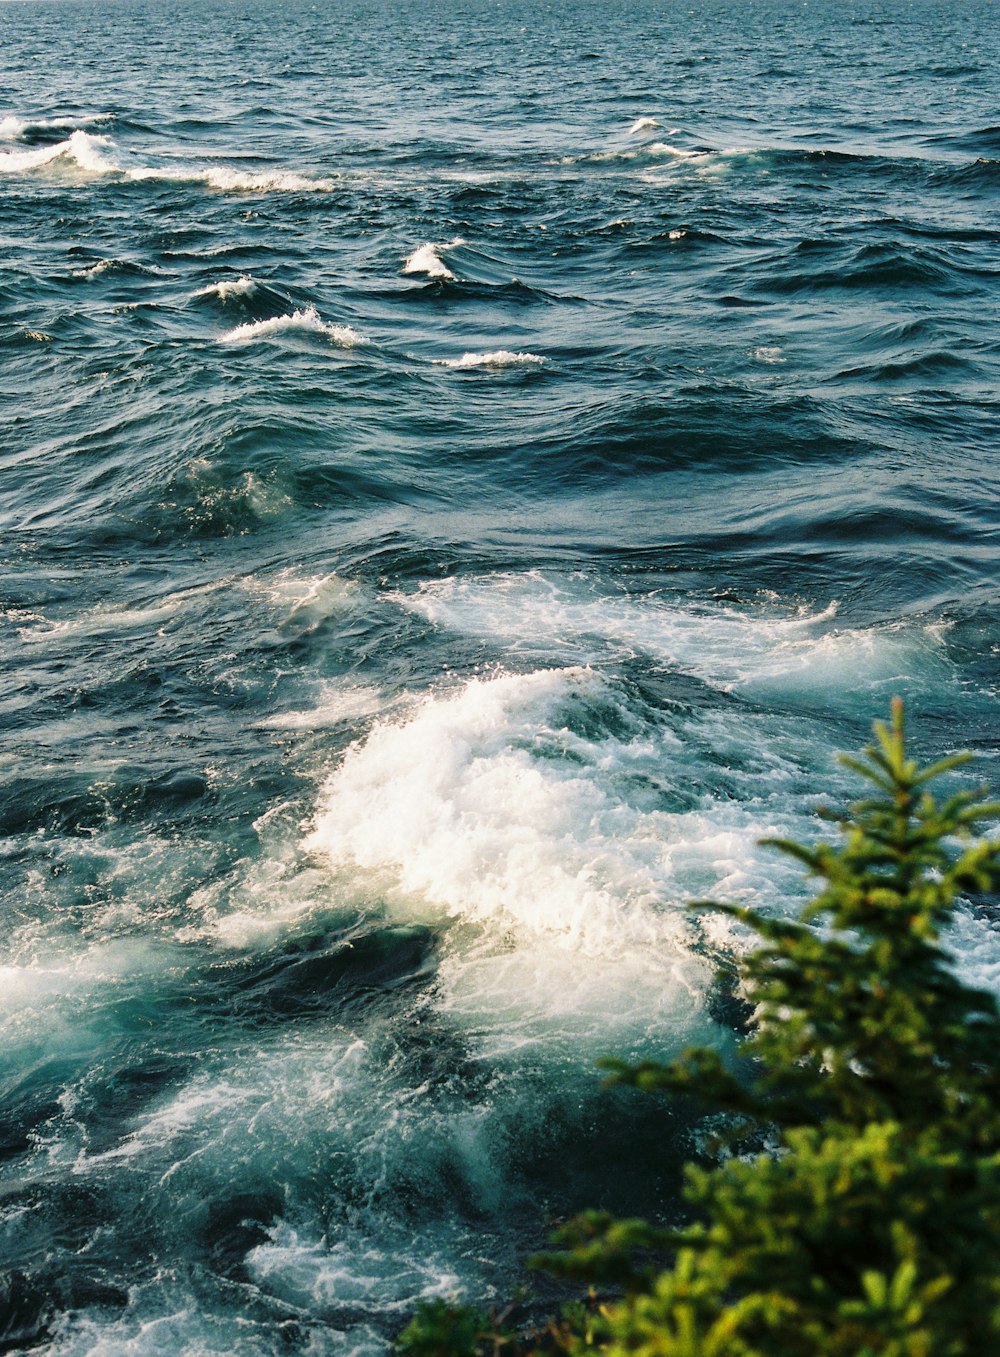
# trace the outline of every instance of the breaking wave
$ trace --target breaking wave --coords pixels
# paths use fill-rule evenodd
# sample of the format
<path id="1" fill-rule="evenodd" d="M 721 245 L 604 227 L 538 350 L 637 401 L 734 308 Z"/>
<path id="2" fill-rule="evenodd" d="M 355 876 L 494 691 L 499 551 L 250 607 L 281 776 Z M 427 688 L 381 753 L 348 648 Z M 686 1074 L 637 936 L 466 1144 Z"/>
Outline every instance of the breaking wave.
<path id="1" fill-rule="evenodd" d="M 460 358 L 450 359 L 434 359 L 435 364 L 454 369 L 531 367 L 540 367 L 547 361 L 541 356 L 526 352 L 516 352 L 505 350 L 498 350 L 484 353 L 466 352 Z"/>
<path id="2" fill-rule="evenodd" d="M 234 279 L 225 279 L 217 283 L 210 284 L 193 292 L 192 297 L 215 296 L 220 300 L 225 301 L 233 297 L 245 297 L 253 294 L 258 288 L 257 282 L 251 277 L 247 275 L 242 275 Z"/>
<path id="3" fill-rule="evenodd" d="M 220 336 L 221 343 L 239 344 L 269 339 L 290 332 L 316 333 L 345 349 L 368 344 L 369 340 L 350 326 L 337 325 L 322 320 L 315 307 L 311 306 L 287 314 L 246 323 L 236 327 Z"/>
<path id="4" fill-rule="evenodd" d="M 455 237 L 452 241 L 446 244 L 427 243 L 414 250 L 405 260 L 402 271 L 406 274 L 423 274 L 435 279 L 456 280 L 456 275 L 441 258 L 442 252 L 462 246 L 466 243 L 461 237 Z"/>
<path id="5" fill-rule="evenodd" d="M 285 170 L 248 171 L 222 165 L 148 165 L 123 162 L 111 138 L 77 129 L 66 140 L 28 150 L 0 152 L 0 173 L 17 174 L 71 165 L 89 176 L 114 176 L 131 183 L 153 182 L 198 184 L 224 192 L 278 192 L 301 193 L 329 192 L 337 186 L 331 178 L 315 178 Z"/>

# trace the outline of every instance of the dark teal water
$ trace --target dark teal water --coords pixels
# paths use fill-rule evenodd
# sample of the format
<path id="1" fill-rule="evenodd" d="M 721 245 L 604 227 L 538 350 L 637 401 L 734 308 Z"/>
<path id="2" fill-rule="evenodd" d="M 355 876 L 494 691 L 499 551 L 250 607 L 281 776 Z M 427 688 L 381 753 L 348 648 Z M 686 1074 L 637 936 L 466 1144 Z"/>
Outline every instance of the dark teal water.
<path id="1" fill-rule="evenodd" d="M 506 1296 L 550 1218 L 585 1204 L 669 1212 L 688 1130 L 598 1092 L 593 1058 L 733 1039 L 706 960 L 741 940 L 685 917 L 683 901 L 710 893 L 789 909 L 802 888 L 756 841 L 765 833 L 815 834 L 814 802 L 849 789 L 834 760 L 901 691 L 924 751 L 972 747 L 995 782 L 998 726 L 996 419 L 1000 402 L 1000 131 L 997 18 L 988 4 L 423 3 L 29 3 L 0 5 L 0 597 L 3 617 L 0 996 L 0 1347 L 64 1354 L 380 1354 L 420 1295 Z M 1000 984 L 1000 942 L 992 916 L 969 906 L 953 939 L 965 974 Z"/>

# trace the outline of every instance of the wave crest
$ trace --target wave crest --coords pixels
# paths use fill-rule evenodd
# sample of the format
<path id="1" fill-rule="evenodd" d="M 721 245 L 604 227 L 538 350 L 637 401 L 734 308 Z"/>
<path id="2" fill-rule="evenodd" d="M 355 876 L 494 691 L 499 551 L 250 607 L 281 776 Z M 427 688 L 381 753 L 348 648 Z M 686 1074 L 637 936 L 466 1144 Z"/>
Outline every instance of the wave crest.
<path id="1" fill-rule="evenodd" d="M 54 167 L 60 162 L 72 164 L 85 173 L 95 175 L 103 175 L 121 172 L 121 167 L 113 153 L 113 144 L 109 137 L 87 133 L 78 129 L 67 139 L 61 142 L 24 151 L 0 152 L 0 173 L 10 174 L 28 172 L 50 165 Z"/>
<path id="2" fill-rule="evenodd" d="M 240 297 L 249 295 L 256 291 L 258 286 L 255 280 L 247 275 L 242 275 L 235 279 L 225 279 L 217 283 L 207 285 L 195 291 L 192 297 L 215 296 L 220 300 L 225 301 L 233 297 Z"/>
<path id="3" fill-rule="evenodd" d="M 296 172 L 277 169 L 246 171 L 225 166 L 183 165 L 123 165 L 109 136 L 88 133 L 78 128 L 64 141 L 27 150 L 0 152 L 0 173 L 12 174 L 29 172 L 64 163 L 72 164 L 88 175 L 115 175 L 129 182 L 191 183 L 226 192 L 327 192 L 337 187 L 332 179 L 307 177 Z M 21 120 L 7 119 L 1 126 L 7 126 L 14 132 L 22 126 Z M 24 135 L 27 123 L 18 135 Z"/>
<path id="4" fill-rule="evenodd" d="M 435 364 L 453 369 L 528 367 L 541 367 L 546 361 L 543 357 L 527 352 L 516 352 L 505 350 L 499 350 L 486 353 L 466 352 L 460 358 L 450 359 L 434 359 Z"/>
<path id="5" fill-rule="evenodd" d="M 222 335 L 219 341 L 223 343 L 244 343 L 273 338 L 277 335 L 291 331 L 300 331 L 322 335 L 334 343 L 347 349 L 369 343 L 368 339 L 350 326 L 336 325 L 322 320 L 315 307 L 310 306 L 292 313 L 240 325 Z"/>
<path id="6" fill-rule="evenodd" d="M 45 119 L 20 118 L 12 114 L 0 119 L 0 139 L 11 141 L 28 140 L 52 131 L 73 130 L 85 126 L 106 123 L 113 120 L 114 115 L 109 113 L 73 116 L 57 116 Z"/>
<path id="7" fill-rule="evenodd" d="M 455 281 L 456 275 L 442 259 L 439 252 L 458 247 L 466 243 L 461 237 L 456 237 L 449 243 L 426 243 L 412 252 L 405 261 L 403 268 L 404 274 L 423 274 L 433 278 Z"/>

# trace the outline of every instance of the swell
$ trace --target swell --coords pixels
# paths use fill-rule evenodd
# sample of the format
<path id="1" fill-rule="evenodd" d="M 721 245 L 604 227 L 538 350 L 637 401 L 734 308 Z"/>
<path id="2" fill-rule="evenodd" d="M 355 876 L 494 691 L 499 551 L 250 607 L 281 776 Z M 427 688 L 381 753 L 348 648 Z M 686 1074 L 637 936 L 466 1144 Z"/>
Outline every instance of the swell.
<path id="1" fill-rule="evenodd" d="M 920 291 L 929 289 L 946 295 L 963 296 L 979 282 L 995 278 L 998 270 L 993 266 L 956 258 L 955 252 L 939 247 L 906 245 L 897 241 L 875 241 L 847 252 L 843 247 L 821 246 L 825 254 L 834 249 L 841 255 L 835 266 L 802 267 L 801 262 L 754 283 L 755 290 L 783 295 L 812 291 L 869 290 L 876 294 L 901 289 Z M 805 251 L 800 245 L 798 252 L 800 259 Z"/>
<path id="2" fill-rule="evenodd" d="M 875 444 L 840 433 L 833 407 L 811 397 L 775 398 L 735 385 L 679 387 L 665 403 L 647 398 L 619 398 L 595 402 L 583 411 L 560 418 L 554 429 L 542 429 L 534 436 L 483 450 L 493 460 L 502 447 L 520 478 L 539 496 L 584 484 L 595 485 L 683 471 L 707 476 L 759 475 L 778 468 L 808 464 L 854 464 L 875 450 Z"/>

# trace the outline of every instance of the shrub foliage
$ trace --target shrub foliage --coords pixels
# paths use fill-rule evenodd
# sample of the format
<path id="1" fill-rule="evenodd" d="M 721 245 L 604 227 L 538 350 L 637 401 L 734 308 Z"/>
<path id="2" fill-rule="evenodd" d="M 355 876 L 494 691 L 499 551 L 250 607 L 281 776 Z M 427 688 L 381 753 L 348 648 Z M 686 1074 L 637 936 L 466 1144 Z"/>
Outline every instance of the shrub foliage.
<path id="1" fill-rule="evenodd" d="M 497 1318 L 439 1302 L 420 1311 L 398 1343 L 408 1357 L 474 1357 L 552 1352 L 647 1357 L 976 1357 L 1000 1350 L 1000 1013 L 992 996 L 968 987 L 956 975 L 940 939 L 960 896 L 979 899 L 1000 885 L 1000 841 L 974 837 L 979 824 L 1000 814 L 978 791 L 960 791 L 937 802 L 927 785 L 965 760 L 963 755 L 923 768 L 907 756 L 902 704 L 898 702 L 860 757 L 843 760 L 868 784 L 869 795 L 833 821 L 837 841 L 812 847 L 775 840 L 820 883 L 799 920 L 778 919 L 753 909 L 715 904 L 757 935 L 742 965 L 742 988 L 755 1009 L 752 1031 L 729 1070 L 712 1050 L 692 1049 L 672 1064 L 604 1062 L 612 1080 L 655 1092 L 689 1095 L 726 1115 L 728 1148 L 708 1166 L 688 1165 L 686 1191 L 696 1224 L 679 1231 L 589 1212 L 559 1233 L 557 1251 L 535 1261 L 550 1270 L 607 1289 L 612 1298 L 577 1304 L 536 1334 L 510 1333 Z"/>

